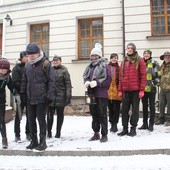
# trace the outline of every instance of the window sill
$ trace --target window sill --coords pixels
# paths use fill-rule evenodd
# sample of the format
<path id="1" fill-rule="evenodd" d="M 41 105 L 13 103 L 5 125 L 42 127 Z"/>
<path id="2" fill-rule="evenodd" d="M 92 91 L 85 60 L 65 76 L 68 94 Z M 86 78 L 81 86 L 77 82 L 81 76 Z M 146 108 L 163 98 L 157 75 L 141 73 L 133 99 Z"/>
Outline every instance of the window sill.
<path id="1" fill-rule="evenodd" d="M 160 35 L 158 36 L 147 36 L 145 37 L 149 40 L 169 40 L 170 39 L 170 35 L 165 36 L 161 35 L 163 36 Z"/>
<path id="2" fill-rule="evenodd" d="M 76 60 L 71 60 L 73 64 L 74 62 L 75 64 L 78 63 L 89 63 L 90 60 L 88 59 L 79 60 L 81 59 L 77 60 L 79 59 L 74 59 Z"/>

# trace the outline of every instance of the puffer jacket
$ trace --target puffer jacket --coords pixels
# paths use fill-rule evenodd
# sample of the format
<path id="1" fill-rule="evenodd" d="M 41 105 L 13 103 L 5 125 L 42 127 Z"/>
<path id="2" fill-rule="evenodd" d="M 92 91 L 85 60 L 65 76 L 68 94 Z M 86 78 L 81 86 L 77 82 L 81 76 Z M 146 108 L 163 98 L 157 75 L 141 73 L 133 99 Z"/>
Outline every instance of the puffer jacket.
<path id="1" fill-rule="evenodd" d="M 122 92 L 127 91 L 136 91 L 136 90 L 140 91 L 144 91 L 146 83 L 146 68 L 144 60 L 141 58 L 140 57 L 139 62 L 138 69 L 136 69 L 136 64 L 131 62 L 127 60 L 124 61 L 124 66 L 123 65 L 123 61 L 121 64 L 120 73 L 119 84 L 118 91 Z M 122 72 L 122 67 L 124 67 L 124 68 Z"/>
<path id="2" fill-rule="evenodd" d="M 55 96 L 55 87 L 54 72 L 49 62 L 45 68 L 44 65 L 43 65 L 46 59 L 44 58 L 42 58 L 42 59 L 34 64 L 30 64 L 29 61 L 25 66 L 25 71 L 23 76 L 21 90 L 21 94 L 26 93 L 27 101 L 27 103 L 32 104 L 38 104 L 47 102 L 47 100 L 54 100 Z"/>
<path id="3" fill-rule="evenodd" d="M 170 92 L 170 63 L 165 64 L 165 62 L 163 62 L 163 64 L 161 66 L 161 80 L 160 87 L 161 91 L 166 92 Z"/>
<path id="4" fill-rule="evenodd" d="M 66 101 L 69 99 L 71 99 L 72 95 L 72 87 L 71 82 L 70 75 L 66 67 L 62 65 L 55 67 L 54 65 L 53 69 L 54 67 L 55 84 L 55 89 L 56 87 L 55 93 L 56 97 L 55 98 L 55 106 L 59 106 L 64 107 L 66 105 Z"/>

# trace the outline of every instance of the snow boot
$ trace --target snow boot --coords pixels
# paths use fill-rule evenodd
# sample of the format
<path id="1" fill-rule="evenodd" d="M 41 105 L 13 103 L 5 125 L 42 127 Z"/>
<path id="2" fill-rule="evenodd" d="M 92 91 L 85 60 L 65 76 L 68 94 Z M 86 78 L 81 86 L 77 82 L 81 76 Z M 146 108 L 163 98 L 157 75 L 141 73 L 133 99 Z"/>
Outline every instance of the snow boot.
<path id="1" fill-rule="evenodd" d="M 2 138 L 2 147 L 3 149 L 7 149 L 8 147 L 8 142 L 7 138 Z"/>
<path id="2" fill-rule="evenodd" d="M 38 146 L 38 144 L 37 135 L 35 133 L 34 135 L 32 135 L 31 139 L 31 143 L 25 148 L 29 149 L 33 149 Z"/>
<path id="3" fill-rule="evenodd" d="M 55 138 L 60 138 L 61 137 L 61 133 L 59 132 L 57 132 L 55 136 Z"/>
<path id="4" fill-rule="evenodd" d="M 154 123 L 156 124 L 154 125 L 159 125 L 164 124 L 165 120 L 164 117 L 160 117 L 158 121 Z"/>
<path id="5" fill-rule="evenodd" d="M 100 139 L 100 135 L 99 132 L 95 132 L 93 136 L 89 139 L 89 141 L 93 141 L 98 140 Z"/>
<path id="6" fill-rule="evenodd" d="M 15 142 L 20 143 L 21 143 L 21 139 L 20 136 L 16 136 L 15 138 Z"/>
<path id="7" fill-rule="evenodd" d="M 154 129 L 152 124 L 149 124 L 149 125 L 148 129 L 151 133 Z"/>
<path id="8" fill-rule="evenodd" d="M 143 125 L 139 128 L 137 129 L 142 130 L 148 129 L 148 124 L 147 123 L 143 123 Z"/>
<path id="9" fill-rule="evenodd" d="M 101 139 L 100 140 L 101 143 L 109 141 L 108 140 L 107 135 L 102 135 Z"/>
<path id="10" fill-rule="evenodd" d="M 117 124 L 112 124 L 110 130 L 110 132 L 117 132 L 118 131 Z"/>
<path id="11" fill-rule="evenodd" d="M 127 135 L 132 137 L 136 136 L 136 128 L 135 127 L 131 127 L 131 129 L 129 133 Z"/>
<path id="12" fill-rule="evenodd" d="M 128 134 L 128 128 L 127 127 L 123 127 L 123 131 L 117 134 L 119 136 L 123 136 Z"/>
<path id="13" fill-rule="evenodd" d="M 52 136 L 52 132 L 50 131 L 48 131 L 47 136 L 49 138 L 53 137 Z"/>
<path id="14" fill-rule="evenodd" d="M 42 151 L 46 149 L 47 148 L 46 141 L 46 136 L 44 135 L 40 135 L 40 142 L 37 147 L 34 148 L 37 150 Z"/>

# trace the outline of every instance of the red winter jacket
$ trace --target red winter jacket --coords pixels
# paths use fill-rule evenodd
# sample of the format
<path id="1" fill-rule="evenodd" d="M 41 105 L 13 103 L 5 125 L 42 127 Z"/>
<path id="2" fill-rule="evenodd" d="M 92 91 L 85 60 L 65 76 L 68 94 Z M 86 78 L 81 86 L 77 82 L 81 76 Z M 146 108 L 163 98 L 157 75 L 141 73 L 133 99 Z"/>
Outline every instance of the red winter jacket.
<path id="1" fill-rule="evenodd" d="M 136 91 L 134 90 L 144 91 L 146 83 L 146 68 L 144 60 L 141 58 L 140 57 L 139 62 L 138 69 L 136 69 L 136 64 L 132 63 L 126 59 L 125 61 L 121 63 L 120 73 L 119 84 L 118 90 L 119 92 L 128 91 Z M 122 70 L 122 66 L 124 67 L 123 71 Z M 123 65 L 124 62 L 124 66 Z"/>

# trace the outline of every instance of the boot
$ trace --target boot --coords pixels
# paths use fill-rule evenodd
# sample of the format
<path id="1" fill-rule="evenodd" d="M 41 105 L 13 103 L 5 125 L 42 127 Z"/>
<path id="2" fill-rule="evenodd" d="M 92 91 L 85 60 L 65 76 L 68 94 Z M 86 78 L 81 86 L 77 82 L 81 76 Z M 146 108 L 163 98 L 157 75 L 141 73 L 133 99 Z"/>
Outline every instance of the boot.
<path id="1" fill-rule="evenodd" d="M 131 128 L 131 129 L 129 133 L 127 135 L 132 137 L 135 136 L 136 136 L 136 128 L 132 127 Z"/>
<path id="2" fill-rule="evenodd" d="M 100 138 L 100 134 L 97 132 L 95 132 L 93 136 L 89 139 L 89 141 L 93 141 L 101 139 Z"/>
<path id="3" fill-rule="evenodd" d="M 164 124 L 165 120 L 164 121 L 164 117 L 160 117 L 158 121 L 154 123 L 156 124 L 154 125 L 159 125 Z"/>
<path id="4" fill-rule="evenodd" d="M 32 135 L 31 139 L 31 143 L 25 148 L 29 149 L 33 149 L 38 146 L 38 144 L 37 135 L 35 133 L 34 135 Z"/>
<path id="5" fill-rule="evenodd" d="M 46 149 L 47 148 L 46 141 L 46 136 L 44 135 L 40 135 L 40 142 L 37 147 L 34 148 L 37 150 L 42 151 Z"/>
<path id="6" fill-rule="evenodd" d="M 20 143 L 21 143 L 21 139 L 20 136 L 16 136 L 15 138 L 15 142 Z"/>
<path id="7" fill-rule="evenodd" d="M 59 132 L 57 132 L 55 136 L 55 138 L 60 138 L 61 137 L 61 133 Z"/>
<path id="8" fill-rule="evenodd" d="M 137 129 L 141 130 L 148 129 L 148 124 L 147 123 L 143 123 L 143 125 L 139 128 Z"/>
<path id="9" fill-rule="evenodd" d="M 118 131 L 117 124 L 112 124 L 111 129 L 110 127 L 110 132 L 117 132 Z"/>
<path id="10" fill-rule="evenodd" d="M 151 133 L 154 129 L 152 124 L 149 124 L 149 125 L 148 129 Z"/>
<path id="11" fill-rule="evenodd" d="M 48 131 L 47 136 L 49 138 L 53 137 L 52 136 L 52 132 L 50 131 Z"/>
<path id="12" fill-rule="evenodd" d="M 101 139 L 100 140 L 101 143 L 109 141 L 108 140 L 107 135 L 102 135 Z"/>
<path id="13" fill-rule="evenodd" d="M 3 149 L 7 149 L 8 147 L 8 142 L 7 138 L 2 138 L 2 147 Z"/>
<path id="14" fill-rule="evenodd" d="M 123 127 L 123 131 L 117 134 L 119 136 L 123 136 L 127 134 L 128 134 L 128 128 L 127 127 Z"/>
<path id="15" fill-rule="evenodd" d="M 31 137 L 30 134 L 26 134 L 26 140 L 31 141 Z"/>

